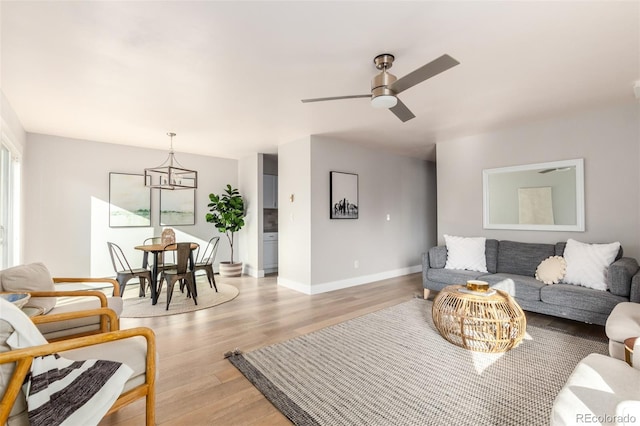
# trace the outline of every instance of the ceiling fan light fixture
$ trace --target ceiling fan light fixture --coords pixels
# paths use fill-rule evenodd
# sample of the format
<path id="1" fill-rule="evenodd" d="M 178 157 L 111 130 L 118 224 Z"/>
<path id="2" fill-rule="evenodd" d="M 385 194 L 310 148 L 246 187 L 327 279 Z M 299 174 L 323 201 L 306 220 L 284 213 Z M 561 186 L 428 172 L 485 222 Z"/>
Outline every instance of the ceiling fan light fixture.
<path id="1" fill-rule="evenodd" d="M 396 106 L 398 101 L 396 97 L 392 95 L 380 95 L 371 99 L 371 105 L 376 108 L 392 108 Z"/>

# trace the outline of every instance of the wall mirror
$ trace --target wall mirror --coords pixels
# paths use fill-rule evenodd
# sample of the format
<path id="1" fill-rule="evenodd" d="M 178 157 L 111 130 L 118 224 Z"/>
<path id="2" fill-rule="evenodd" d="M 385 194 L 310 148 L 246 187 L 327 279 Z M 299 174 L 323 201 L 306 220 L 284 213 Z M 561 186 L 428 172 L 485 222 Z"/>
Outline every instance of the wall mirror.
<path id="1" fill-rule="evenodd" d="M 583 159 L 568 160 L 483 170 L 483 224 L 485 229 L 535 230 L 551 231 L 585 231 L 584 192 L 584 172 Z"/>

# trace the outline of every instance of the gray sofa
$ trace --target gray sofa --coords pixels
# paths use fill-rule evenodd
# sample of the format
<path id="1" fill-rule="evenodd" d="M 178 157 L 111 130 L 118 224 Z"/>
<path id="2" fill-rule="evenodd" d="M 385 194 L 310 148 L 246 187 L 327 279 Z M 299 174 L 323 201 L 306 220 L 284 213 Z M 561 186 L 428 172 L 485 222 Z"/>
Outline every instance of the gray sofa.
<path id="1" fill-rule="evenodd" d="M 583 322 L 604 325 L 609 314 L 619 302 L 640 302 L 640 275 L 638 262 L 634 258 L 622 257 L 622 247 L 617 258 L 608 270 L 609 290 L 603 291 L 563 283 L 547 285 L 535 279 L 536 269 L 540 262 L 551 256 L 562 256 L 566 243 L 547 244 L 527 243 L 487 239 L 485 246 L 487 273 L 473 271 L 444 269 L 448 253 L 445 245 L 431 248 L 428 253 L 423 254 L 423 283 L 426 298 L 430 290 L 439 291 L 446 286 L 456 284 L 465 284 L 467 280 L 477 279 L 489 282 L 491 287 L 507 291 L 520 305 L 524 310 L 566 318 Z"/>

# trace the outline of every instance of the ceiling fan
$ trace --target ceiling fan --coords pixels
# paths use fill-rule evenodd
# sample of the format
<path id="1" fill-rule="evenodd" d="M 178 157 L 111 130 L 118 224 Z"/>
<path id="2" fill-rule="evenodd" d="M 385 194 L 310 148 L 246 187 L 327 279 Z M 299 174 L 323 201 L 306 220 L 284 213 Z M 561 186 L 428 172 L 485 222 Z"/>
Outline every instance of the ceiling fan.
<path id="1" fill-rule="evenodd" d="M 307 99 L 302 100 L 303 103 L 356 98 L 370 98 L 372 106 L 379 108 L 387 108 L 398 117 L 401 121 L 405 122 L 415 117 L 415 116 L 402 101 L 396 95 L 459 64 L 457 60 L 446 54 L 428 63 L 399 79 L 387 71 L 392 65 L 395 58 L 392 54 L 385 53 L 379 55 L 374 58 L 374 63 L 377 69 L 382 71 L 371 80 L 371 94 Z"/>

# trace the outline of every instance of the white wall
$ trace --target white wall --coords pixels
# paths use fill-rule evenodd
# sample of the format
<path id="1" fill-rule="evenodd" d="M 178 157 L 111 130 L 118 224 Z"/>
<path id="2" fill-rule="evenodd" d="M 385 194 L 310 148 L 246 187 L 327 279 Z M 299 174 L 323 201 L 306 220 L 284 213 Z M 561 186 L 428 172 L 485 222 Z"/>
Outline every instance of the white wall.
<path id="1" fill-rule="evenodd" d="M 621 242 L 626 255 L 640 259 L 640 198 L 638 188 L 640 181 L 639 165 L 640 149 L 639 104 L 633 103 L 583 111 L 575 114 L 485 134 L 437 143 L 438 227 L 439 244 L 443 243 L 443 234 L 473 236 L 529 242 L 553 243 L 571 238 L 590 243 Z M 482 169 L 561 160 L 584 157 L 585 177 L 585 210 L 586 232 L 565 232 L 486 230 L 482 227 Z"/>
<path id="2" fill-rule="evenodd" d="M 158 189 L 152 192 L 152 227 L 140 228 L 109 228 L 109 172 L 132 173 L 142 174 L 144 168 L 159 165 L 168 156 L 166 151 L 154 150 L 28 133 L 25 157 L 25 203 L 26 207 L 25 262 L 44 261 L 54 276 L 114 276 L 106 243 L 113 240 L 123 248 L 132 263 L 141 265 L 142 254 L 132 248 L 142 243 L 145 238 L 161 233 L 158 214 Z M 184 166 L 198 171 L 198 188 L 196 192 L 196 225 L 174 227 L 178 239 L 184 241 L 191 240 L 203 244 L 218 233 L 212 224 L 206 222 L 205 215 L 208 211 L 209 193 L 221 193 L 227 183 L 237 187 L 238 164 L 235 160 L 176 153 L 176 157 Z M 229 258 L 229 247 L 225 236 L 221 237 L 216 263 Z"/>
<path id="3" fill-rule="evenodd" d="M 278 284 L 307 293 L 311 282 L 311 138 L 307 137 L 300 140 L 279 146 L 278 153 Z M 293 195 L 293 202 L 289 199 Z"/>
<path id="4" fill-rule="evenodd" d="M 421 271 L 421 254 L 435 243 L 435 164 L 416 159 L 388 154 L 324 137 L 312 136 L 311 139 L 279 147 L 279 283 L 302 292 L 313 294 Z M 340 171 L 359 174 L 359 219 L 329 220 L 329 171 Z M 295 209 L 309 215 L 310 221 L 298 215 Z M 288 200 L 292 192 L 295 196 L 294 204 Z"/>
<path id="5" fill-rule="evenodd" d="M 244 199 L 246 212 L 245 225 L 235 236 L 239 239 L 241 250 L 238 254 L 240 259 L 243 259 L 244 265 L 244 273 L 256 277 L 264 277 L 264 271 L 262 265 L 262 236 L 263 220 L 262 209 L 263 201 L 262 180 L 263 154 L 255 154 L 244 158 L 238 162 L 238 188 Z"/>

